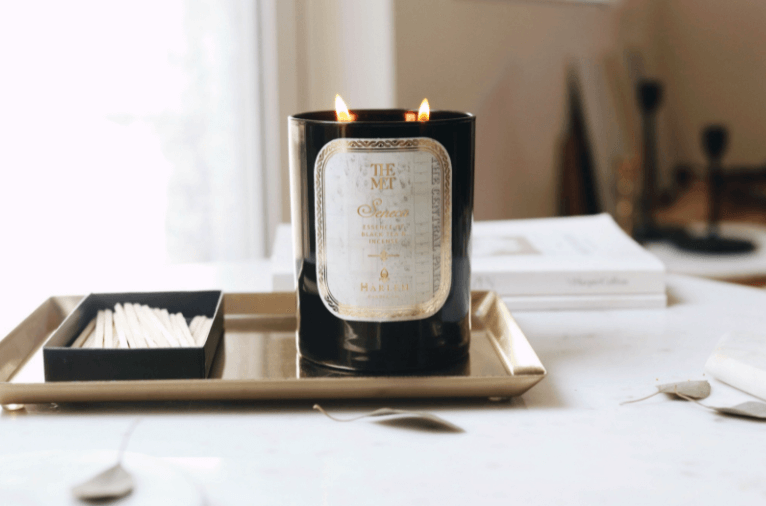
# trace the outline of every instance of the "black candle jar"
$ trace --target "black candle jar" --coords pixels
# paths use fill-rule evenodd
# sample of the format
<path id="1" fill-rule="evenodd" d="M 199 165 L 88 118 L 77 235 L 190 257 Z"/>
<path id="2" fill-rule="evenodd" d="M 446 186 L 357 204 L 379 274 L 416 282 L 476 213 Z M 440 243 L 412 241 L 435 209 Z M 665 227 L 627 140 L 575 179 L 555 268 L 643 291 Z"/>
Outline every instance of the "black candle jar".
<path id="1" fill-rule="evenodd" d="M 470 266 L 469 249 L 473 210 L 474 146 L 475 119 L 471 114 L 434 110 L 428 121 L 405 121 L 405 110 L 356 110 L 354 122 L 338 122 L 334 111 L 310 112 L 289 118 L 290 170 L 293 238 L 297 283 L 298 317 L 298 349 L 303 358 L 322 365 L 355 371 L 390 373 L 444 367 L 467 357 L 470 333 Z"/>

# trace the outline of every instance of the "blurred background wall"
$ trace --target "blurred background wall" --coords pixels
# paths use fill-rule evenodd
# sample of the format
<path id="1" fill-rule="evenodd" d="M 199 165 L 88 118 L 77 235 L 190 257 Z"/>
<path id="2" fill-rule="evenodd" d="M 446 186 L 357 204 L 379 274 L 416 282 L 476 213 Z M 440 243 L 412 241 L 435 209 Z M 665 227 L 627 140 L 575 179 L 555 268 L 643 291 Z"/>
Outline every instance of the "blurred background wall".
<path id="1" fill-rule="evenodd" d="M 766 159 L 766 99 L 763 85 L 766 80 L 766 2 L 746 0 L 730 0 L 723 2 L 712 0 L 671 0 L 657 2 L 658 20 L 658 46 L 661 57 L 660 75 L 668 86 L 667 108 L 674 134 L 668 141 L 674 146 L 676 159 L 703 162 L 699 138 L 700 128 L 707 123 L 716 122 L 728 124 L 731 138 L 727 161 L 734 164 L 761 163 Z"/>
<path id="2" fill-rule="evenodd" d="M 492 0 L 299 0 L 279 3 L 282 52 L 280 78 L 288 96 L 282 98 L 283 117 L 296 111 L 331 108 L 335 93 L 340 93 L 352 108 L 400 106 L 415 108 L 425 96 L 435 108 L 466 110 L 478 114 L 476 192 L 476 219 L 491 219 L 555 215 L 561 139 L 567 112 L 566 71 L 573 59 L 587 59 L 597 63 L 603 55 L 624 44 L 641 49 L 649 65 L 654 67 L 657 23 L 657 9 L 650 0 L 631 0 L 612 6 L 603 4 Z M 283 220 L 289 216 L 286 175 L 283 181 Z"/>
<path id="3" fill-rule="evenodd" d="M 280 68 L 282 82 L 297 81 L 295 97 L 282 100 L 284 116 L 297 111 L 331 108 L 334 93 L 342 93 L 351 107 L 415 107 L 427 96 L 433 107 L 473 111 L 478 117 L 477 128 L 476 219 L 489 219 L 549 216 L 556 213 L 562 134 L 567 125 L 567 69 L 575 61 L 597 68 L 607 56 L 631 51 L 641 56 L 645 75 L 660 79 L 666 86 L 666 96 L 659 114 L 659 150 L 661 177 L 667 184 L 672 167 L 678 162 L 703 162 L 699 139 L 702 126 L 713 121 L 731 125 L 732 139 L 727 160 L 736 163 L 754 163 L 766 158 L 760 137 L 766 130 L 766 101 L 761 100 L 761 84 L 766 73 L 766 31 L 766 3 L 743 0 L 626 0 L 602 3 L 488 0 L 298 0 L 280 3 L 282 43 L 290 46 Z M 609 135 L 608 118 L 591 117 L 589 121 L 603 121 L 605 125 L 591 125 L 591 130 Z M 288 218 L 286 178 L 283 183 L 283 220 Z M 596 153 L 597 163 L 609 164 L 609 157 Z M 598 84 L 585 82 L 584 87 L 599 90 Z"/>
<path id="4" fill-rule="evenodd" d="M 493 1 L 398 0 L 394 2 L 396 30 L 397 99 L 402 105 L 417 104 L 421 96 L 429 96 L 432 106 L 472 111 L 477 114 L 476 183 L 475 219 L 517 218 L 555 215 L 561 138 L 566 124 L 567 102 L 567 67 L 575 59 L 585 59 L 597 62 L 624 40 L 651 53 L 652 8 L 648 1 L 630 2 L 615 8 L 589 4 Z"/>

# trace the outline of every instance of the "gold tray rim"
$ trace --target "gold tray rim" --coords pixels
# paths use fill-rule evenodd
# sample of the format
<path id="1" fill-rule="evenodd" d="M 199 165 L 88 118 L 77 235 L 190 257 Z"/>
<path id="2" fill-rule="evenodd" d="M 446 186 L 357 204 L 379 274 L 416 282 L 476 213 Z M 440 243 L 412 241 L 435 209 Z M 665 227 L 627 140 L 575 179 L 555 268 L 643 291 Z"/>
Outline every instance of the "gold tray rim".
<path id="1" fill-rule="evenodd" d="M 144 380 L 33 383 L 11 383 L 13 377 L 50 336 L 58 325 L 51 321 L 51 309 L 58 309 L 63 322 L 62 301 L 67 301 L 73 308 L 79 296 L 54 296 L 47 299 L 0 342 L 0 405 L 10 405 L 59 402 L 275 400 L 317 399 L 422 398 L 510 397 L 520 395 L 543 379 L 548 373 L 499 295 L 492 291 L 473 291 L 472 295 L 472 319 L 487 335 L 508 374 L 504 376 L 389 376 L 271 379 L 214 379 Z M 224 318 L 263 318 L 295 315 L 296 301 L 294 292 L 231 293 L 224 292 Z M 252 307 L 259 307 L 259 312 L 253 312 Z"/>

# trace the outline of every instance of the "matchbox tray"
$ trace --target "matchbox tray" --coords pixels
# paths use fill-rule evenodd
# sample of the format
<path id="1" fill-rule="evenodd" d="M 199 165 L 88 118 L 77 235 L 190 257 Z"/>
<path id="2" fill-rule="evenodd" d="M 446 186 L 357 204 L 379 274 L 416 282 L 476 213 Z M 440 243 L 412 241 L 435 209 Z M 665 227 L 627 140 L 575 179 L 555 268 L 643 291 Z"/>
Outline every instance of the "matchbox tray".
<path id="1" fill-rule="evenodd" d="M 81 296 L 58 296 L 49 298 L 0 342 L 0 405 L 55 402 L 147 401 L 174 400 L 251 400 L 359 398 L 468 397 L 507 397 L 520 395 L 545 377 L 546 370 L 502 301 L 494 292 L 472 292 L 472 330 L 469 360 L 463 364 L 449 369 L 418 374 L 389 376 L 351 375 L 313 366 L 297 357 L 295 340 L 296 302 L 294 293 L 224 293 L 224 332 L 207 379 L 92 381 L 73 381 L 45 382 L 42 349 L 47 340 L 81 300 Z"/>

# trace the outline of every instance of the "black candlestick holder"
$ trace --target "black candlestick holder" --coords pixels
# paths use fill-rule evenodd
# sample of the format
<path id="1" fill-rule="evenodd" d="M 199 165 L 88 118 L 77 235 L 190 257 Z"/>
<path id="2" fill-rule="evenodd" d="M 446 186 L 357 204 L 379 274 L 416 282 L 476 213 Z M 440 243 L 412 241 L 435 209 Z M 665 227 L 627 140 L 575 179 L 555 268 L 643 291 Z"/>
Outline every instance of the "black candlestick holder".
<path id="1" fill-rule="evenodd" d="M 682 249 L 699 253 L 720 254 L 739 254 L 751 252 L 755 249 L 755 245 L 752 241 L 721 237 L 720 230 L 721 207 L 725 182 L 721 160 L 728 145 L 728 131 L 723 125 L 709 125 L 702 131 L 702 147 L 708 159 L 708 168 L 707 173 L 709 214 L 706 235 L 702 236 L 697 236 L 690 234 L 684 234 L 676 237 L 674 241 L 675 245 Z"/>
<path id="2" fill-rule="evenodd" d="M 669 240 L 673 240 L 677 237 L 684 235 L 684 229 L 677 227 L 661 226 L 657 224 L 654 215 L 660 196 L 657 178 L 658 165 L 657 161 L 656 132 L 656 114 L 662 101 L 663 93 L 663 87 L 660 82 L 653 80 L 640 80 L 637 89 L 637 98 L 642 115 L 643 145 L 643 185 L 638 207 L 637 220 L 632 234 L 636 240 L 643 243 Z"/>

